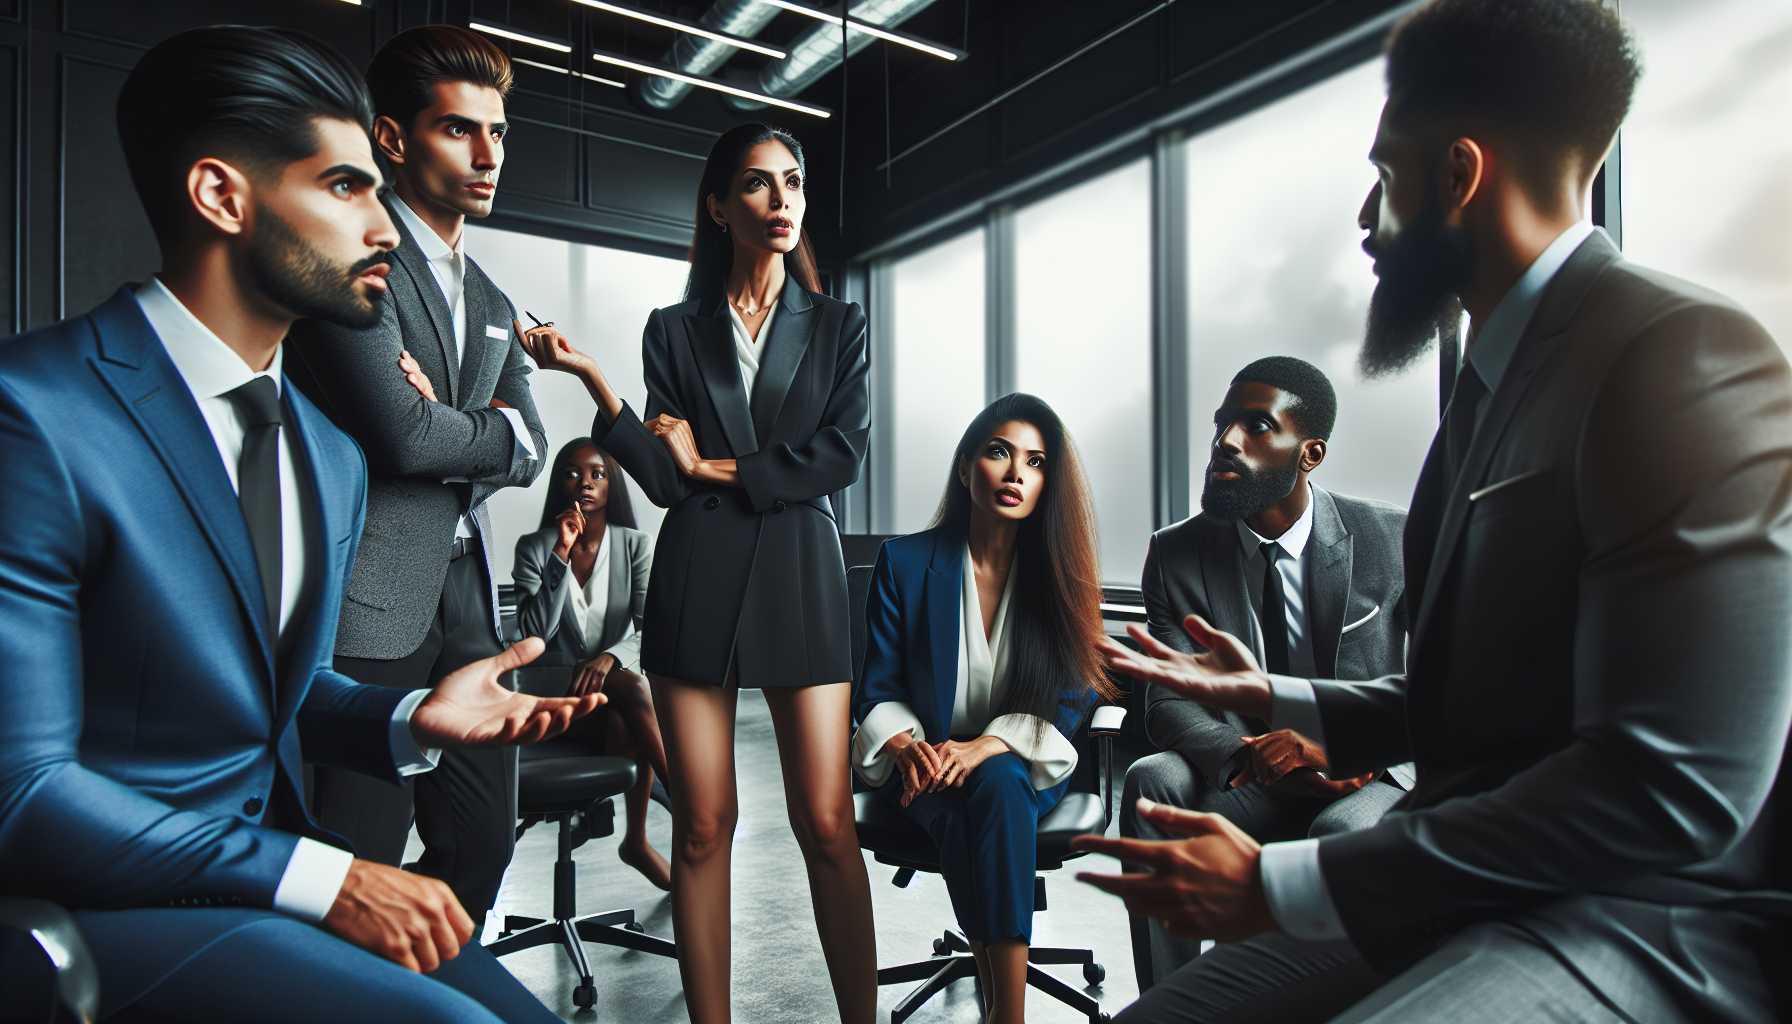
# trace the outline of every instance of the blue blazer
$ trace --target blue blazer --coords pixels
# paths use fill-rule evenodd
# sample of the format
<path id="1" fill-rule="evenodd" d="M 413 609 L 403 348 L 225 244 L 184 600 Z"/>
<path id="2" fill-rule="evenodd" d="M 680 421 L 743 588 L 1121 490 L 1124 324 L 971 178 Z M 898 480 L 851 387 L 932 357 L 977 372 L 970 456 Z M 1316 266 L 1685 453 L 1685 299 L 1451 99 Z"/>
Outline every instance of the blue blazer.
<path id="1" fill-rule="evenodd" d="M 49 898 L 76 909 L 182 905 L 270 907 L 300 830 L 346 848 L 343 840 L 322 832 L 303 810 L 302 758 L 336 764 L 397 781 L 387 730 L 403 691 L 360 685 L 330 669 L 337 618 L 365 510 L 366 466 L 358 448 L 290 384 L 283 387 L 288 439 L 300 473 L 310 473 L 314 504 L 307 551 L 308 589 L 290 623 L 283 657 L 271 643 L 251 540 L 218 450 L 193 398 L 128 288 L 88 314 L 0 344 L 0 485 L 8 492 L 0 537 L 0 892 Z M 282 830 L 263 821 L 277 806 Z"/>
<path id="2" fill-rule="evenodd" d="M 923 725 L 928 743 L 949 740 L 957 683 L 965 536 L 946 526 L 930 530 L 891 539 L 881 546 L 867 597 L 865 659 L 853 695 L 853 719 L 862 722 L 876 704 L 896 700 L 907 704 Z M 1098 699 L 1092 688 L 1061 695 L 1052 724 L 1068 739 L 1073 738 L 1084 716 Z M 1068 784 L 1068 780 L 1041 795 L 1055 797 Z"/>

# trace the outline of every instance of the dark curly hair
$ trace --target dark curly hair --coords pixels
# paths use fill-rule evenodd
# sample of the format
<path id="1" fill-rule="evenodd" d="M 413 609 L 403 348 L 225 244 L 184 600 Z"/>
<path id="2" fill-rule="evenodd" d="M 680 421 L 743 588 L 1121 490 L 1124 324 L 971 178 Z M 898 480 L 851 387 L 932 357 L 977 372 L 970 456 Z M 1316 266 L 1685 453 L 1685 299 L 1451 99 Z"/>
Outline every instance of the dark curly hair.
<path id="1" fill-rule="evenodd" d="M 1235 385 L 1247 381 L 1267 384 L 1295 397 L 1297 401 L 1290 412 L 1301 432 L 1308 438 L 1328 439 L 1335 426 L 1337 414 L 1337 402 L 1335 390 L 1328 377 L 1317 367 L 1303 360 L 1289 356 L 1268 356 L 1250 363 L 1236 374 L 1231 383 Z"/>

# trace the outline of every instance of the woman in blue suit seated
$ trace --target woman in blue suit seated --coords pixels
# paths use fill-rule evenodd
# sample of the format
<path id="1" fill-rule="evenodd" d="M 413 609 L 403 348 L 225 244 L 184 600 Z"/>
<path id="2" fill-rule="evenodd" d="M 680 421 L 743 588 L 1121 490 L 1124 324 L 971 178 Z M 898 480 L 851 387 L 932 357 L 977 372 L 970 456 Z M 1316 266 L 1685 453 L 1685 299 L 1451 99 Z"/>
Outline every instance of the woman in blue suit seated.
<path id="1" fill-rule="evenodd" d="M 854 695 L 853 762 L 858 773 L 933 837 L 959 925 L 970 940 L 994 1024 L 1023 1021 L 1039 819 L 1061 799 L 1078 759 L 1071 737 L 1107 682 L 1096 648 L 1102 634 L 1094 520 L 1090 495 L 1075 449 L 1059 418 L 1045 402 L 1028 394 L 1009 394 L 979 413 L 959 441 L 935 526 L 926 532 L 893 539 L 881 550 L 868 596 L 866 657 Z"/>

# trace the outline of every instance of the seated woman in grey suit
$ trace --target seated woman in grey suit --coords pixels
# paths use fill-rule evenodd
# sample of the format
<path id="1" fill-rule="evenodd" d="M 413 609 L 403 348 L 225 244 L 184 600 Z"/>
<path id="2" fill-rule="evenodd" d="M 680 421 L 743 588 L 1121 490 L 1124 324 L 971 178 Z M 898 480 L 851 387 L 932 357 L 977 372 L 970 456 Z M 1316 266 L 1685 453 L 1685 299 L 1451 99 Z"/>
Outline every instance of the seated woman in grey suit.
<path id="1" fill-rule="evenodd" d="M 1094 520 L 1089 491 L 1071 441 L 1056 414 L 1036 396 L 1010 393 L 979 413 L 958 443 L 937 523 L 926 532 L 890 540 L 880 553 L 867 599 L 867 657 L 854 693 L 853 764 L 860 774 L 934 838 L 958 923 L 971 941 L 993 1024 L 1023 1021 L 1039 819 L 1061 800 L 1078 759 L 1070 738 L 1108 681 L 1095 650 L 1102 634 Z"/>
<path id="2" fill-rule="evenodd" d="M 639 670 L 640 631 L 652 558 L 651 539 L 638 529 L 619 465 L 588 438 L 577 438 L 561 448 L 553 464 L 540 527 L 517 542 L 513 572 L 517 592 L 519 625 L 525 636 L 541 636 L 548 646 L 538 664 L 571 666 L 570 696 L 602 691 L 609 699 L 605 711 L 577 724 L 568 735 L 586 738 L 607 752 L 637 760 L 637 781 L 626 797 L 626 828 L 618 856 L 663 890 L 671 888 L 669 863 L 647 842 L 645 823 L 655 772 L 666 778 L 665 751 L 648 684 Z"/>

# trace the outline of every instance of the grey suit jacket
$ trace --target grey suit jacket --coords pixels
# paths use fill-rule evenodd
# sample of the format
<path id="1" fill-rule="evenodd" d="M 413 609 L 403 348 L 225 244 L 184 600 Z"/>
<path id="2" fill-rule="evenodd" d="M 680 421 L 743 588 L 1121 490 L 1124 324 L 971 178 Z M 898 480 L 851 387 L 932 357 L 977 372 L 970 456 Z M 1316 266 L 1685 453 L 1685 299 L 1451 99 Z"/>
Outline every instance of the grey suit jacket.
<path id="1" fill-rule="evenodd" d="M 1765 1020 L 1776 1016 L 1762 950 L 1783 948 L 1791 844 L 1785 833 L 1785 762 L 1792 696 L 1792 367 L 1761 325 L 1718 295 L 1626 262 L 1601 232 L 1579 246 L 1550 285 L 1485 412 L 1458 478 L 1451 482 L 1434 442 L 1406 526 L 1407 601 L 1416 609 L 1407 673 L 1367 683 L 1315 682 L 1331 762 L 1349 771 L 1415 758 L 1420 778 L 1404 805 L 1372 828 L 1319 840 L 1320 868 L 1351 941 L 1379 966 L 1406 964 L 1461 928 L 1490 918 L 1513 922 L 1548 944 L 1620 1009 L 1646 1020 L 1665 1002 L 1695 1020 Z"/>
<path id="2" fill-rule="evenodd" d="M 567 565 L 552 554 L 558 531 L 553 526 L 524 535 L 517 541 L 513 571 L 517 600 L 518 625 L 524 636 L 540 636 L 547 644 L 542 664 L 572 664 L 610 652 L 621 667 L 639 672 L 639 654 L 652 556 L 651 537 L 642 531 L 612 524 L 607 527 L 609 544 L 607 606 L 601 633 L 595 643 L 587 643 L 571 599 L 571 589 L 580 585 Z"/>
<path id="3" fill-rule="evenodd" d="M 1367 680 L 1404 669 L 1406 635 L 1399 608 L 1405 582 L 1400 541 L 1407 514 L 1396 506 L 1334 494 L 1313 485 L 1313 525 L 1304 572 L 1316 667 L 1327 676 Z M 1180 621 L 1194 611 L 1219 629 L 1248 641 L 1260 660 L 1264 655 L 1262 632 L 1250 602 L 1251 581 L 1235 524 L 1201 514 L 1158 531 L 1151 539 L 1141 584 L 1150 630 L 1157 639 L 1178 650 L 1191 651 L 1194 647 Z M 1202 705 L 1156 685 L 1146 692 L 1145 730 L 1158 749 L 1178 751 L 1215 789 L 1225 785 L 1243 737 L 1269 731 L 1268 723 Z M 1395 766 L 1390 772 L 1404 789 L 1414 784 L 1411 764 Z"/>
<path id="4" fill-rule="evenodd" d="M 529 362 L 510 331 L 515 307 L 470 258 L 464 285 L 465 335 L 451 350 L 452 312 L 402 219 L 393 214 L 402 241 L 391 257 L 390 287 L 379 325 L 358 331 L 314 320 L 297 323 L 287 341 L 288 374 L 366 453 L 370 478 L 366 526 L 342 610 L 336 653 L 341 656 L 390 660 L 415 652 L 437 610 L 458 520 L 469 512 L 477 524 L 490 596 L 494 637 L 500 636 L 490 557 L 491 535 L 484 500 L 501 486 L 528 486 L 540 472 L 547 442 L 528 386 Z M 488 405 L 495 396 L 522 414 L 537 459 L 519 458 L 512 430 L 502 414 Z M 433 384 L 438 402 L 426 401 L 405 381 L 396 363 L 407 349 Z M 503 340 L 488 335 L 488 327 L 503 333 Z"/>

